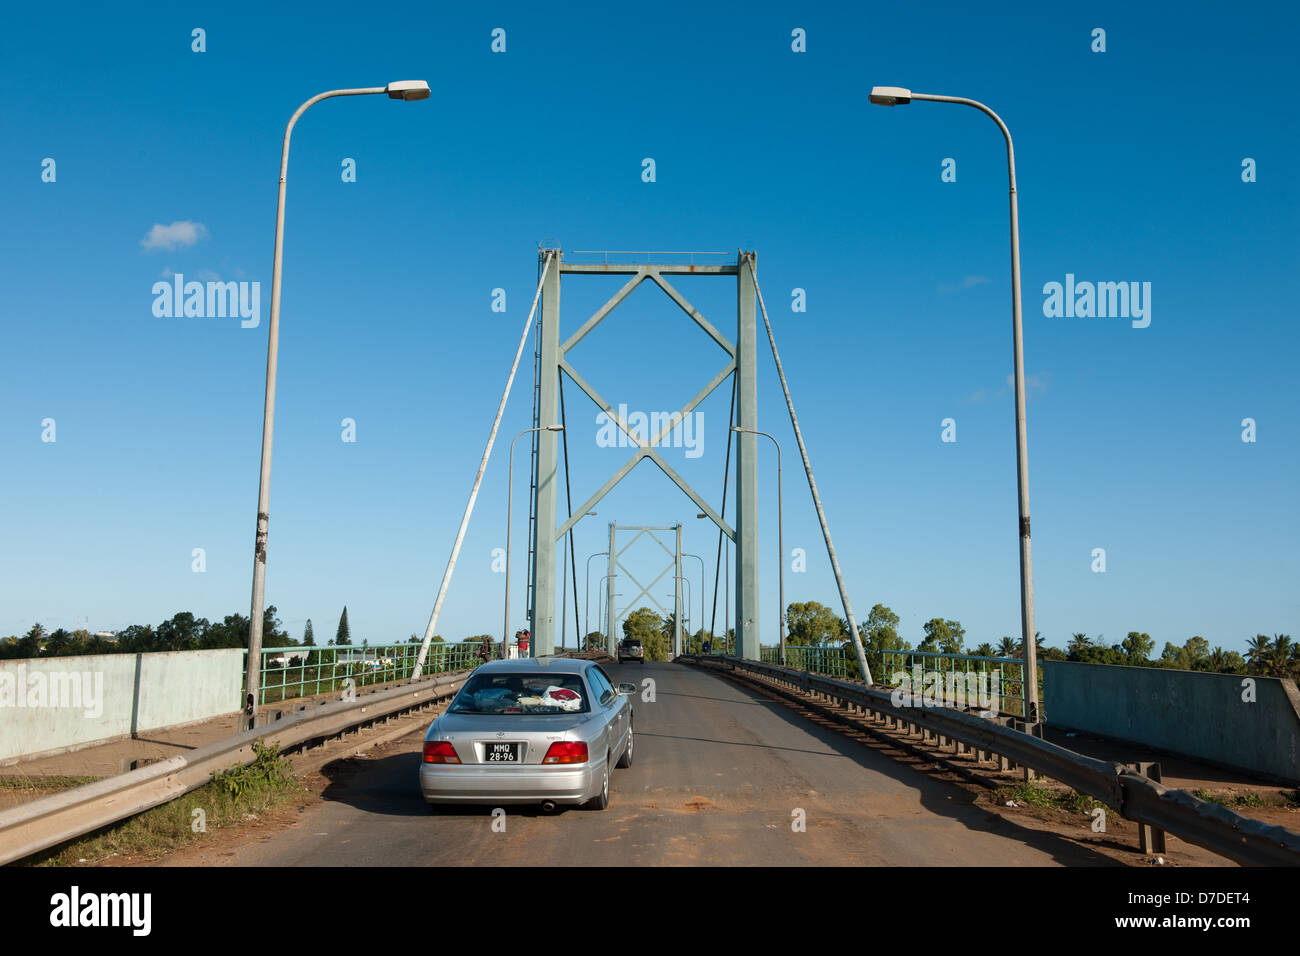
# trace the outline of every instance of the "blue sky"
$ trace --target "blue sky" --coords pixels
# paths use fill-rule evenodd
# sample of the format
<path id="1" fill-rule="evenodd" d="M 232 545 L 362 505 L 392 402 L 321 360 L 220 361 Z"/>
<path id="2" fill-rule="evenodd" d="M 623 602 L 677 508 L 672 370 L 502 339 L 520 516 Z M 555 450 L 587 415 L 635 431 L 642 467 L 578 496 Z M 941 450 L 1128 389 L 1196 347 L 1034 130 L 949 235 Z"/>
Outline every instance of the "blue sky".
<path id="1" fill-rule="evenodd" d="M 888 603 L 913 643 L 931 616 L 960 619 L 972 644 L 1019 632 L 1004 148 L 994 124 L 974 110 L 925 102 L 890 110 L 866 104 L 874 83 L 982 99 L 1000 112 L 1015 134 L 1020 190 L 1031 497 L 1038 629 L 1058 647 L 1076 630 L 1116 643 L 1131 629 L 1180 644 L 1195 633 L 1232 650 L 1256 632 L 1298 633 L 1297 225 L 1294 7 L 1180 5 L 1177 15 L 1107 3 L 978 15 L 955 3 L 897 13 L 800 5 L 571 7 L 422 5 L 407 16 L 326 3 L 268 14 L 263 4 L 177 7 L 14 9 L 0 43 L 5 243 L 1 388 L 0 635 L 88 621 L 94 630 L 157 622 L 183 609 L 211 618 L 248 610 L 277 173 L 283 125 L 299 103 L 320 90 L 424 77 L 434 97 L 412 105 L 366 96 L 318 103 L 296 127 L 290 167 L 267 597 L 296 637 L 308 617 L 328 637 L 346 603 L 354 636 L 378 643 L 423 632 L 534 287 L 537 243 L 555 239 L 566 249 L 752 250 L 856 612 Z M 680 407 L 721 365 L 721 352 L 648 283 L 573 353 L 576 365 L 606 397 L 646 412 Z M 503 576 L 492 571 L 492 549 L 503 545 L 507 442 L 530 421 L 531 368 L 524 363 L 438 629 L 450 638 L 500 630 Z M 808 571 L 787 574 L 786 600 L 838 601 L 770 356 L 760 351 L 760 421 L 786 448 L 786 547 L 807 549 Z M 648 463 L 579 526 L 578 559 L 604 549 L 608 522 L 686 525 L 686 550 L 705 556 L 710 596 L 716 530 Z M 261 325 L 245 330 L 235 318 L 156 318 L 151 287 L 167 273 L 261 283 Z M 1151 282 L 1151 320 L 1044 317 L 1042 287 L 1069 274 L 1080 280 Z M 628 455 L 596 446 L 595 406 L 566 387 L 575 507 Z M 704 406 L 703 455 L 665 448 L 665 457 L 718 502 L 730 394 L 724 386 Z M 761 450 L 763 639 L 776 634 L 776 511 L 770 451 Z M 734 285 L 695 278 L 678 286 L 719 327 L 734 336 Z M 620 282 L 573 277 L 563 286 L 563 329 L 576 328 Z M 527 452 L 521 440 L 516 468 L 514 608 L 523 607 Z M 201 223 L 192 244 L 146 249 L 152 228 Z M 637 545 L 628 568 L 652 578 L 662 551 Z M 957 442 L 940 442 L 942 419 L 956 419 Z M 206 29 L 207 52 L 191 52 L 192 28 Z M 792 289 L 806 289 L 807 312 L 791 312 Z M 342 419 L 356 420 L 357 442 L 341 442 Z M 957 182 L 941 182 L 943 159 L 956 159 Z M 1243 418 L 1257 421 L 1257 442 L 1241 441 Z M 505 314 L 490 311 L 496 287 L 508 292 Z M 791 51 L 793 29 L 806 30 L 807 53 Z M 341 182 L 346 157 L 357 160 L 357 182 Z M 1241 181 L 1245 157 L 1257 161 L 1257 182 Z M 1107 572 L 1093 573 L 1093 548 L 1105 548 Z M 643 158 L 656 160 L 656 182 L 641 181 Z M 42 182 L 43 158 L 56 160 L 56 182 Z M 506 30 L 506 52 L 489 49 L 496 27 Z M 190 570 L 197 547 L 206 550 L 206 573 Z M 1091 52 L 1096 27 L 1106 30 L 1106 52 Z M 56 420 L 56 442 L 41 441 L 45 418 Z"/>

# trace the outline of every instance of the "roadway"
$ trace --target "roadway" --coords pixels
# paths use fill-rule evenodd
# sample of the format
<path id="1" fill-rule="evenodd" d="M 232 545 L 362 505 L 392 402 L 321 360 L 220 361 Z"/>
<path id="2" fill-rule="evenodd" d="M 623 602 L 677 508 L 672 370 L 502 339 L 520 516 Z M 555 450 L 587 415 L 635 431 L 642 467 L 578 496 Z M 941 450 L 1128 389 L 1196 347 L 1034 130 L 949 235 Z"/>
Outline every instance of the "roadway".
<path id="1" fill-rule="evenodd" d="M 656 680 L 656 701 L 634 698 L 636 745 L 634 766 L 614 772 L 610 807 L 602 813 L 575 808 L 551 815 L 520 807 L 507 812 L 504 833 L 493 831 L 490 807 L 429 810 L 419 796 L 416 780 L 422 734 L 416 733 L 383 747 L 357 770 L 332 777 L 319 802 L 298 815 L 293 823 L 219 855 L 202 853 L 205 865 L 279 866 L 414 865 L 728 865 L 991 866 L 1112 865 L 1116 862 L 1053 834 L 1030 829 L 976 807 L 963 789 L 905 766 L 762 695 L 688 666 L 653 663 L 605 666 L 616 681 Z M 804 833 L 791 828 L 798 809 L 807 821 Z M 187 853 L 175 862 L 195 862 Z"/>

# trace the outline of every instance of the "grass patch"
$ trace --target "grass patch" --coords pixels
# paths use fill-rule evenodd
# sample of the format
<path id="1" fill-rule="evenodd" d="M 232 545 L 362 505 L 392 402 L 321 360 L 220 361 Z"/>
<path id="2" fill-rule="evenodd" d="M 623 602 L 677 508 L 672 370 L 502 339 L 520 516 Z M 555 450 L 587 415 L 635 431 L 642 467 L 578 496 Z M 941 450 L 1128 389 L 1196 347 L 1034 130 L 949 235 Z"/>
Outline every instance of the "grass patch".
<path id="1" fill-rule="evenodd" d="M 997 799 L 1003 803 L 1011 800 L 1022 806 L 1032 806 L 1044 809 L 1056 809 L 1071 813 L 1089 814 L 1094 808 L 1104 807 L 1104 804 L 1092 797 L 1073 790 L 1062 792 L 1052 790 L 1030 783 L 1022 783 L 1015 786 L 999 788 L 996 792 Z"/>
<path id="2" fill-rule="evenodd" d="M 72 776 L 66 775 L 30 776 L 20 774 L 0 777 L 0 790 L 45 791 L 61 791 L 94 782 L 104 778 L 94 776 Z"/>
<path id="3" fill-rule="evenodd" d="M 1271 794 L 1263 795 L 1254 791 L 1237 794 L 1220 794 L 1211 792 L 1203 788 L 1192 790 L 1193 795 L 1200 799 L 1229 807 L 1254 808 L 1283 807 L 1300 808 L 1300 790 L 1292 791 L 1281 791 L 1275 796 Z"/>
<path id="4" fill-rule="evenodd" d="M 211 782 L 178 798 L 100 831 L 26 859 L 25 865 L 48 866 L 93 865 L 114 857 L 140 855 L 152 859 L 204 838 L 205 833 L 240 823 L 252 815 L 269 809 L 306 792 L 293 775 L 292 767 L 275 746 L 265 746 L 259 742 L 254 744 L 256 759 L 249 765 L 215 773 Z"/>

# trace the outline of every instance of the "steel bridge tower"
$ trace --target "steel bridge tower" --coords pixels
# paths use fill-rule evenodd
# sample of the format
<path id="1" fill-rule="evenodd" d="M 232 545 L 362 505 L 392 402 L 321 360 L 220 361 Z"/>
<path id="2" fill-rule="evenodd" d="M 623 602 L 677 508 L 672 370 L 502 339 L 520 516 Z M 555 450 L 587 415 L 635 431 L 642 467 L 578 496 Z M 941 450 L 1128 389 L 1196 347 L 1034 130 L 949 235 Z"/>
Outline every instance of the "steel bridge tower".
<path id="1" fill-rule="evenodd" d="M 658 454 L 657 446 L 672 433 L 675 422 L 671 421 L 657 434 L 640 437 L 619 414 L 617 404 L 600 395 L 568 361 L 568 353 L 644 281 L 653 281 L 726 355 L 724 367 L 680 410 L 681 421 L 722 384 L 735 375 L 737 426 L 757 429 L 756 338 L 756 253 L 741 251 L 733 264 L 682 262 L 637 264 L 603 262 L 565 262 L 559 248 L 539 250 L 539 257 L 555 256 L 543 279 L 538 323 L 539 347 L 536 426 L 558 422 L 560 374 L 567 376 L 618 426 L 636 449 L 630 459 L 564 521 L 558 521 L 559 458 L 556 432 L 538 431 L 533 505 L 536 517 L 532 584 L 534 653 L 539 656 L 553 653 L 556 646 L 557 546 L 574 525 L 638 465 L 649 459 L 735 544 L 735 610 L 737 654 L 748 659 L 759 659 L 759 616 L 757 436 L 749 433 L 736 433 L 736 524 L 734 528 Z M 729 339 L 688 302 L 667 278 L 674 275 L 730 276 L 737 283 L 736 339 Z M 629 275 L 627 283 L 564 342 L 560 338 L 560 295 L 563 276 Z M 611 646 L 615 635 L 606 633 Z"/>

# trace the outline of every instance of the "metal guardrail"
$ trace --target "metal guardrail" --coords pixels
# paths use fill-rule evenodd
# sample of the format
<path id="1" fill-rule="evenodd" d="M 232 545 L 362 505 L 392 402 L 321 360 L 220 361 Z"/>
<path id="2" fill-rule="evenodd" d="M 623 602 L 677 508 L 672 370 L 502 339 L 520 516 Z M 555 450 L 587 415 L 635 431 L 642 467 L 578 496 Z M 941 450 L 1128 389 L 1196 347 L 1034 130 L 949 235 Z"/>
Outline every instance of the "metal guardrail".
<path id="1" fill-rule="evenodd" d="M 71 789 L 0 812 L 0 864 L 18 860 L 119 821 L 176 798 L 211 781 L 213 773 L 253 762 L 255 742 L 275 743 L 282 751 L 451 696 L 467 677 L 466 671 L 384 689 L 346 701 L 332 701 L 307 710 L 294 712 L 268 724 L 133 771 Z"/>
<path id="2" fill-rule="evenodd" d="M 871 717 L 927 730 L 985 753 L 1002 756 L 1099 800 L 1128 819 L 1159 828 L 1244 865 L 1300 865 L 1300 834 L 1244 817 L 1219 804 L 1200 800 L 1186 791 L 1170 789 L 1118 763 L 1098 760 L 973 714 L 942 707 L 895 705 L 891 692 L 744 659 L 682 655 L 676 660 L 756 675 L 781 687 L 823 696 L 831 701 L 859 708 Z"/>

